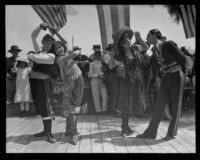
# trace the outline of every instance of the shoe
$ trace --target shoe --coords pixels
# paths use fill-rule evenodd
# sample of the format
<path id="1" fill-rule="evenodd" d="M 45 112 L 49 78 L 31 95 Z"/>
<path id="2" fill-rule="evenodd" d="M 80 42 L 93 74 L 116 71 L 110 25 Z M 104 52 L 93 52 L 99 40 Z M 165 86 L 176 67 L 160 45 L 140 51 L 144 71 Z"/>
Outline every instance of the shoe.
<path id="1" fill-rule="evenodd" d="M 121 136 L 124 137 L 128 136 L 127 135 L 126 132 L 127 131 L 123 129 L 121 132 Z"/>
<path id="2" fill-rule="evenodd" d="M 8 99 L 10 100 L 6 100 L 6 104 L 13 104 L 14 102 L 15 101 Z"/>
<path id="3" fill-rule="evenodd" d="M 131 135 L 136 131 L 133 130 L 128 126 L 126 132 L 127 135 Z"/>
<path id="4" fill-rule="evenodd" d="M 96 112 L 96 115 L 101 115 L 101 112 Z"/>
<path id="5" fill-rule="evenodd" d="M 137 135 L 136 138 L 140 138 L 149 139 L 155 139 L 156 137 L 157 136 L 152 137 L 154 136 L 150 136 L 143 133 L 144 134 Z"/>
<path id="6" fill-rule="evenodd" d="M 99 113 L 101 114 L 99 115 L 107 115 L 107 111 L 103 111 Z"/>
<path id="7" fill-rule="evenodd" d="M 72 134 L 72 144 L 75 145 L 76 145 L 79 140 L 79 135 L 78 134 L 74 134 L 73 136 Z"/>
<path id="8" fill-rule="evenodd" d="M 34 134 L 34 137 L 39 137 L 46 136 L 46 135 L 45 131 L 44 131 Z"/>
<path id="9" fill-rule="evenodd" d="M 30 111 L 25 111 L 25 115 L 26 117 L 30 116 Z"/>
<path id="10" fill-rule="evenodd" d="M 115 117 L 121 117 L 121 114 L 117 112 L 112 115 Z"/>
<path id="11" fill-rule="evenodd" d="M 175 139 L 175 137 L 173 136 L 167 136 L 163 139 L 167 141 L 170 140 Z"/>
<path id="12" fill-rule="evenodd" d="M 25 111 L 21 111 L 20 113 L 20 117 L 25 117 Z"/>
<path id="13" fill-rule="evenodd" d="M 57 142 L 55 138 L 54 136 L 53 138 L 53 135 L 49 133 L 47 135 L 47 141 L 51 143 L 56 143 Z"/>

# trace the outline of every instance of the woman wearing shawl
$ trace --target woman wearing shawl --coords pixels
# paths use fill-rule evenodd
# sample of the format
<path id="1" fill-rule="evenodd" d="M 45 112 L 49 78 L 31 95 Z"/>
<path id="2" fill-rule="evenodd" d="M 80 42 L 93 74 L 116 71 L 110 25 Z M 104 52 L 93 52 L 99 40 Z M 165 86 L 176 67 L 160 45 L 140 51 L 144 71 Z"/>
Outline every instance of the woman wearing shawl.
<path id="1" fill-rule="evenodd" d="M 131 45 L 131 40 L 133 36 L 134 32 L 130 28 L 126 27 L 123 27 L 113 35 L 114 45 L 113 51 L 111 55 L 111 60 L 110 58 L 109 65 L 110 69 L 114 69 L 115 71 L 115 75 L 118 80 L 116 89 L 115 106 L 112 106 L 116 109 L 115 110 L 121 113 L 122 123 L 121 128 L 122 126 L 122 130 L 121 135 L 124 137 L 128 135 L 131 135 L 134 131 L 129 127 L 128 123 L 130 114 L 136 112 L 138 112 L 138 107 L 141 111 L 140 112 L 145 109 L 145 93 L 143 81 L 142 70 L 142 65 L 139 53 L 139 51 L 138 47 L 132 46 Z M 136 38 L 136 39 L 140 40 L 144 47 L 149 48 L 146 44 L 141 38 L 139 33 L 137 33 Z"/>

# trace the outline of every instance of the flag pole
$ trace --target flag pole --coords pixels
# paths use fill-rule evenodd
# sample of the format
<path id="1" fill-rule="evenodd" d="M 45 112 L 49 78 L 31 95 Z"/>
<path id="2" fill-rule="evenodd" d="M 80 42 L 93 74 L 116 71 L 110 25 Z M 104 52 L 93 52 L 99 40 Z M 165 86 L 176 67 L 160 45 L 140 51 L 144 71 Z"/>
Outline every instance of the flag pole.
<path id="1" fill-rule="evenodd" d="M 72 49 L 73 51 L 74 43 L 74 37 L 72 35 Z"/>

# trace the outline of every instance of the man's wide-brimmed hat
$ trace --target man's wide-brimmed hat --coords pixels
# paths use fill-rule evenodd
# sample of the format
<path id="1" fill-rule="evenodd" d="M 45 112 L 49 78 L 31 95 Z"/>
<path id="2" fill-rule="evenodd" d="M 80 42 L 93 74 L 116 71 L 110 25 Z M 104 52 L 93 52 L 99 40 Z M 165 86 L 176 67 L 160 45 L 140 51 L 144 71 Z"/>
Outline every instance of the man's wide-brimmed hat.
<path id="1" fill-rule="evenodd" d="M 78 46 L 74 46 L 73 49 L 73 51 L 79 50 L 83 49 Z"/>
<path id="2" fill-rule="evenodd" d="M 108 44 L 108 45 L 106 49 L 107 50 L 109 50 L 113 48 L 113 43 L 112 43 Z"/>
<path id="3" fill-rule="evenodd" d="M 12 53 L 15 52 L 19 52 L 23 50 L 19 49 L 20 48 L 16 45 L 12 45 L 10 49 L 9 51 L 8 49 L 8 52 Z"/>
<path id="4" fill-rule="evenodd" d="M 101 45 L 93 45 L 93 50 L 98 49 L 100 50 L 101 49 Z"/>

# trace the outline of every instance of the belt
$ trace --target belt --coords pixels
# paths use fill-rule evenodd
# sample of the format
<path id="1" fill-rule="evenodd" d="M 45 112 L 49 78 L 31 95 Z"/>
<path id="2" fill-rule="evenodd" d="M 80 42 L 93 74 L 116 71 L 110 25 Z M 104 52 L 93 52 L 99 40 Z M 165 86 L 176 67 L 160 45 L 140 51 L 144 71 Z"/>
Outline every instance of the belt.
<path id="1" fill-rule="evenodd" d="M 181 66 L 177 65 L 179 66 L 176 66 L 172 67 L 165 71 L 165 74 L 169 73 L 173 73 L 181 70 Z"/>

